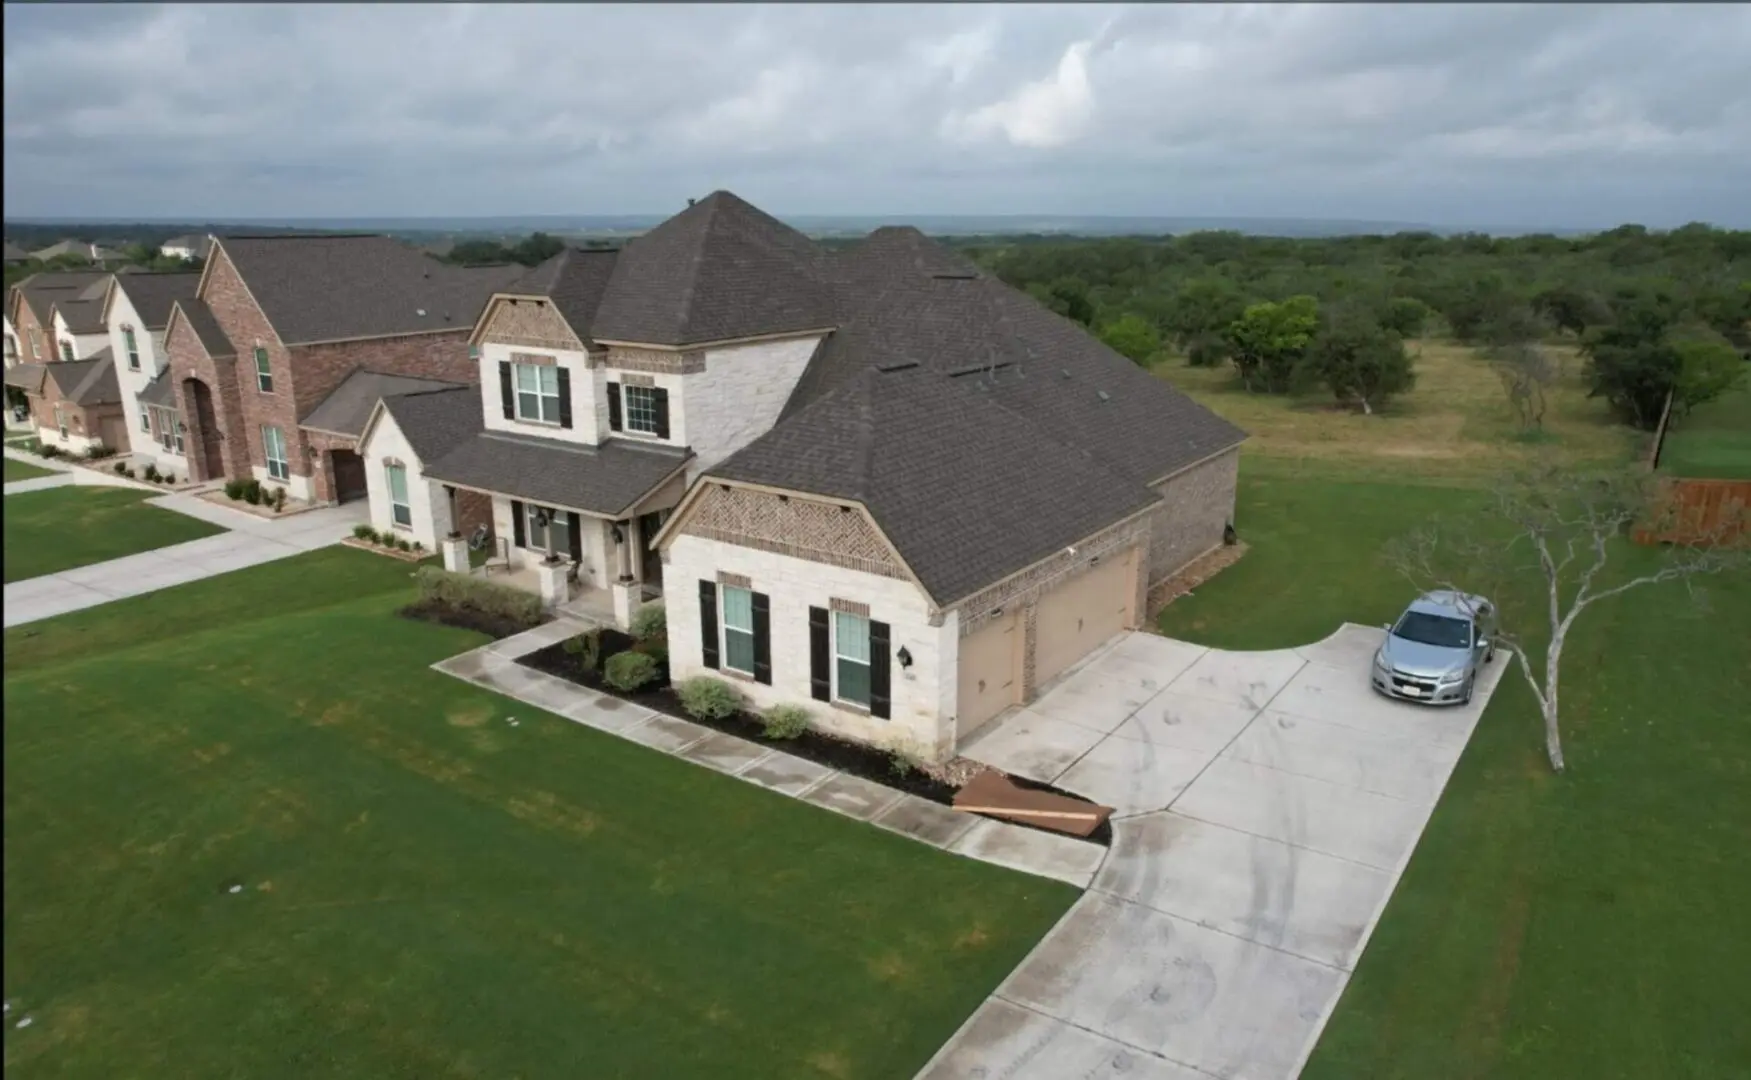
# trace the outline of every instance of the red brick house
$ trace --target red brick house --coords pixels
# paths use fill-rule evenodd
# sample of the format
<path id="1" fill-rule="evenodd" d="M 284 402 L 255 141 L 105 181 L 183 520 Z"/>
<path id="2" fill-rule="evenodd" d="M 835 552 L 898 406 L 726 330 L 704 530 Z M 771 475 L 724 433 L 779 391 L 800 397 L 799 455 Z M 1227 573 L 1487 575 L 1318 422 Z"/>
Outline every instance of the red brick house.
<path id="1" fill-rule="evenodd" d="M 375 398 L 361 410 L 328 400 L 338 392 L 349 399 L 366 393 L 384 376 L 437 385 L 478 382 L 477 366 L 470 358 L 468 338 L 483 304 L 495 290 L 525 272 L 523 267 L 453 268 L 387 237 L 372 235 L 253 235 L 215 238 L 193 300 L 179 300 L 164 333 L 171 380 L 183 420 L 192 479 L 251 478 L 286 488 L 291 497 L 327 504 L 364 494 L 363 470 L 355 451 L 358 432 Z"/>

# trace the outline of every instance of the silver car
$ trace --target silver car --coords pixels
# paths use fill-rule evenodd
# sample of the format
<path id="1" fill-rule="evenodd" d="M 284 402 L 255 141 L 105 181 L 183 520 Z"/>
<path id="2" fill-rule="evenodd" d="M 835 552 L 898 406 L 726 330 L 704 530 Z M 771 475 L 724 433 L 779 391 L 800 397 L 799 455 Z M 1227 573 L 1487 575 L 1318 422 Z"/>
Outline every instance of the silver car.
<path id="1" fill-rule="evenodd" d="M 1485 597 L 1443 590 L 1428 593 L 1413 601 L 1395 623 L 1387 626 L 1387 637 L 1373 658 L 1371 683 L 1376 690 L 1396 698 L 1440 705 L 1462 705 L 1470 702 L 1480 666 L 1493 660 L 1495 649 L 1496 609 Z"/>

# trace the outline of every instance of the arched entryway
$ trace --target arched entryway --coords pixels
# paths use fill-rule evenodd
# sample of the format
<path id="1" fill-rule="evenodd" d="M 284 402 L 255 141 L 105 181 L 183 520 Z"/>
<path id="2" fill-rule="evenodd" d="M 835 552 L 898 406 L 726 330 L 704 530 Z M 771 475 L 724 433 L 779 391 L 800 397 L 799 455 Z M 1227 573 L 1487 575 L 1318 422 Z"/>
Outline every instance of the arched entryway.
<path id="1" fill-rule="evenodd" d="M 222 478 L 226 475 L 223 454 L 223 434 L 218 424 L 212 392 L 206 383 L 198 379 L 190 378 L 183 381 L 183 398 L 187 415 L 187 447 L 192 479 L 202 481 Z"/>

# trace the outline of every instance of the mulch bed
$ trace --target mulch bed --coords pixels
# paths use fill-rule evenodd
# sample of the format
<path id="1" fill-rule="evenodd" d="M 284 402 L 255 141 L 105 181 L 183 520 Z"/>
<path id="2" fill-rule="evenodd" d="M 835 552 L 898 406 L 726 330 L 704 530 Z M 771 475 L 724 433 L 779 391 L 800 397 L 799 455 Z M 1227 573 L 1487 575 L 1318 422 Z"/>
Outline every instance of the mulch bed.
<path id="1" fill-rule="evenodd" d="M 766 740 L 762 719 L 754 713 L 741 712 L 717 719 L 689 715 L 670 683 L 667 665 L 659 655 L 659 677 L 646 688 L 626 694 L 603 682 L 600 672 L 610 656 L 636 647 L 636 640 L 613 628 L 603 628 L 597 669 L 585 671 L 578 656 L 566 651 L 563 641 L 520 657 L 517 663 L 663 714 L 687 720 L 698 725 L 780 749 L 789 754 L 949 807 L 958 789 L 916 768 L 903 772 L 896 771 L 891 753 L 813 730 L 786 740 Z M 1083 802 L 1092 802 L 1079 795 L 1020 777 L 1010 777 L 1019 786 L 1060 795 Z M 1110 847 L 1112 832 L 1110 823 L 1104 823 L 1090 837 L 1071 837 Z M 1023 822 L 1008 822 L 1026 828 L 1038 828 Z M 1040 829 L 1053 835 L 1067 835 L 1056 830 Z"/>
<path id="2" fill-rule="evenodd" d="M 472 608 L 459 607 L 433 600 L 420 600 L 401 608 L 397 613 L 400 617 L 484 633 L 496 640 L 502 640 L 528 630 L 540 624 L 485 613 Z"/>

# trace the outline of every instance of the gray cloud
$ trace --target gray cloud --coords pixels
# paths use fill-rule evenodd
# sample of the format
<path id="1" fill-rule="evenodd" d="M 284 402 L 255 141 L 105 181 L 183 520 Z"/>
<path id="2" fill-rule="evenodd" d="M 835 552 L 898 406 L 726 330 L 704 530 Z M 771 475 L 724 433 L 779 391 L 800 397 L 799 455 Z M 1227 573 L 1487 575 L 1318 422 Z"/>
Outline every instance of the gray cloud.
<path id="1" fill-rule="evenodd" d="M 5 7 L 4 199 L 8 215 L 246 216 L 663 212 L 714 187 L 730 187 L 779 213 L 1009 213 L 1332 216 L 1478 225 L 1751 224 L 1751 8 L 1733 5 L 932 6 L 52 5 Z"/>

